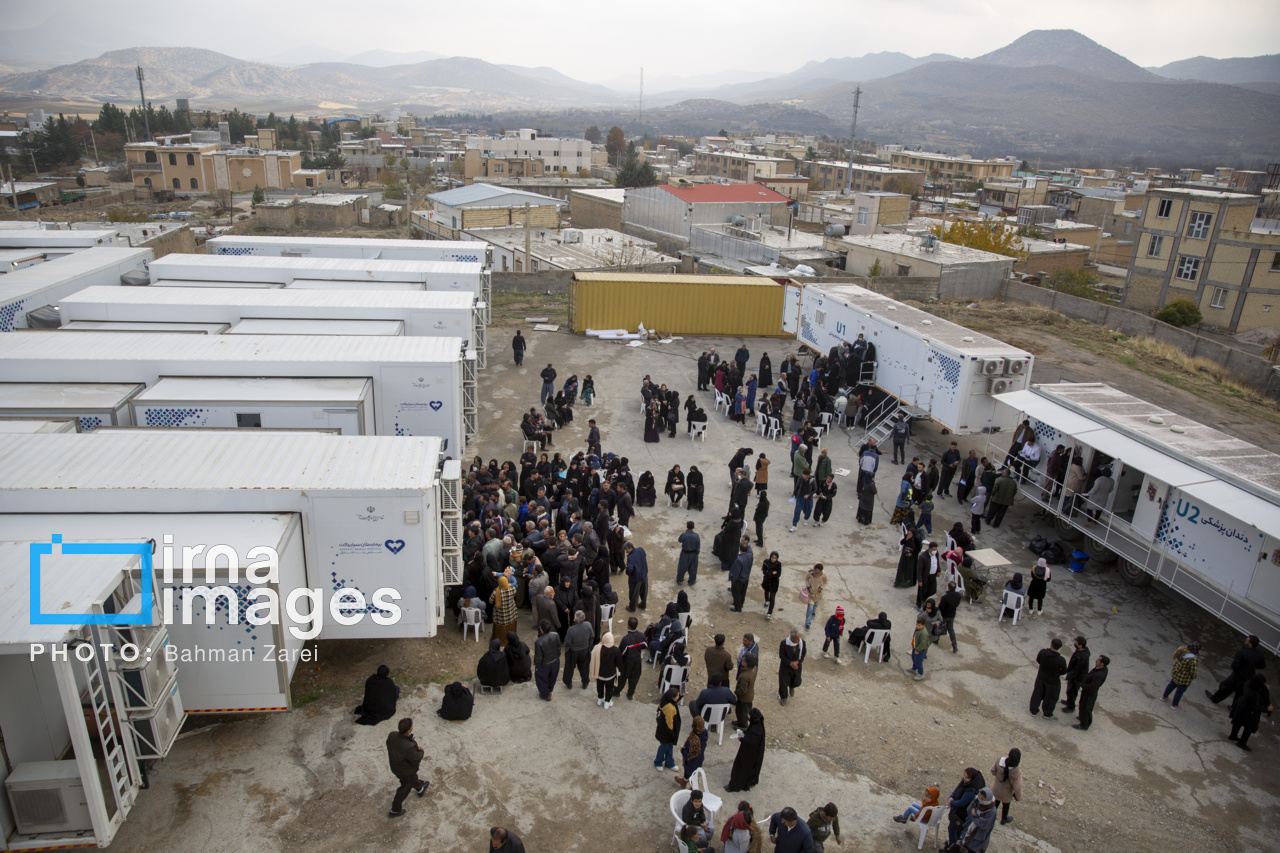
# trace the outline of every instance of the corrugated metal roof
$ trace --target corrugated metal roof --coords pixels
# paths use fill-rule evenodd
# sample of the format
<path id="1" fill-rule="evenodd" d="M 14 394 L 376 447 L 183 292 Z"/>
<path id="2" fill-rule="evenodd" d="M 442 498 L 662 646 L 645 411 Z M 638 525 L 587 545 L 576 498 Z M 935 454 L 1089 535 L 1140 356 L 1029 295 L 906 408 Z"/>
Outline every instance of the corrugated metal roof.
<path id="1" fill-rule="evenodd" d="M 78 277 L 95 274 L 120 265 L 134 263 L 138 266 L 152 258 L 152 250 L 114 247 L 93 247 L 62 257 L 15 271 L 0 277 L 0 303 L 5 303 L 50 286 L 54 286 Z"/>
<path id="2" fill-rule="evenodd" d="M 252 401 L 275 402 L 342 402 L 359 401 L 366 396 L 369 380 L 365 378 L 327 378 L 309 377 L 287 378 L 167 377 L 158 381 L 135 398 L 137 403 L 154 404 L 158 402 L 247 402 Z"/>
<path id="3" fill-rule="evenodd" d="M 690 275 L 670 274 L 587 272 L 574 273 L 574 280 L 586 282 L 614 282 L 721 286 L 726 285 L 735 285 L 765 287 L 777 287 L 776 282 L 755 276 Z"/>
<path id="4" fill-rule="evenodd" d="M 210 288 L 181 288 L 117 287 L 101 286 L 87 288 L 60 300 L 60 306 L 73 306 L 81 304 L 128 305 L 231 305 L 254 308 L 267 307 L 357 307 L 402 308 L 414 310 L 470 310 L 475 294 L 453 291 L 381 290 L 365 288 L 320 290 L 303 287 L 265 290 L 241 288 L 214 289 Z"/>
<path id="5" fill-rule="evenodd" d="M 396 249 L 425 251 L 458 251 L 475 250 L 472 241 L 449 241 L 401 239 L 317 237 L 242 236 L 223 235 L 206 241 L 207 254 L 215 254 L 219 247 L 278 247 L 285 250 L 291 247 L 381 249 Z"/>
<path id="6" fill-rule="evenodd" d="M 129 397 L 144 387 L 140 384 L 76 383 L 33 383 L 13 382 L 0 384 L 0 409 L 22 408 L 27 409 L 83 411 L 93 409 L 115 409 L 125 403 Z"/>
<path id="7" fill-rule="evenodd" d="M 137 554 L 89 554 L 63 555 L 56 545 L 52 553 L 40 556 L 40 610 L 46 614 L 74 614 L 91 612 L 94 603 L 100 600 L 122 581 L 124 573 L 140 560 Z M 12 653 L 18 646 L 25 655 L 31 643 L 57 643 L 68 639 L 77 627 L 72 625 L 31 625 L 31 598 L 30 546 L 28 542 L 0 542 L 0 648 Z"/>
<path id="8" fill-rule="evenodd" d="M 669 185 L 661 185 L 661 189 L 688 203 L 747 203 L 754 202 L 772 204 L 789 204 L 791 199 L 760 184 L 752 184 L 704 184 L 692 187 L 677 187 Z"/>
<path id="9" fill-rule="evenodd" d="M 115 230 L 81 230 L 73 231 L 30 228 L 0 231 L 0 246 L 16 248 L 52 247 L 98 247 L 98 241 L 113 239 L 119 233 Z"/>
<path id="10" fill-rule="evenodd" d="M 422 490 L 433 487 L 441 440 L 435 437 L 379 436 L 349 436 L 303 433 L 187 433 L 183 431 L 156 431 L 153 435 L 133 432 L 11 436 L 0 444 L 0 509 L 6 512 L 21 511 L 21 498 L 12 493 L 33 490 Z"/>
<path id="11" fill-rule="evenodd" d="M 16 368 L 11 362 L 28 360 L 81 362 L 91 360 L 128 361 L 274 362 L 366 362 L 432 364 L 452 363 L 461 360 L 462 339 L 455 337 L 403 337 L 248 335 L 241 336 L 146 333 L 31 331 L 18 334 L 0 335 L 0 362 L 12 377 Z"/>
<path id="12" fill-rule="evenodd" d="M 170 254 L 151 263 L 153 278 L 179 280 L 192 277 L 189 273 L 193 270 L 208 271 L 210 279 L 229 269 L 273 271 L 282 270 L 293 273 L 290 278 L 299 277 L 320 278 L 314 273 L 319 270 L 353 273 L 355 280 L 376 272 L 431 273 L 461 275 L 475 275 L 482 271 L 482 264 L 445 261 L 423 261 L 344 258 L 249 256 Z"/>
<path id="13" fill-rule="evenodd" d="M 432 201 L 452 207 L 463 207 L 471 205 L 494 206 L 499 202 L 504 202 L 509 198 L 512 204 L 519 205 L 526 203 L 533 205 L 566 205 L 564 201 L 551 197 L 525 191 L 506 188 L 480 183 L 435 193 L 426 197 Z"/>

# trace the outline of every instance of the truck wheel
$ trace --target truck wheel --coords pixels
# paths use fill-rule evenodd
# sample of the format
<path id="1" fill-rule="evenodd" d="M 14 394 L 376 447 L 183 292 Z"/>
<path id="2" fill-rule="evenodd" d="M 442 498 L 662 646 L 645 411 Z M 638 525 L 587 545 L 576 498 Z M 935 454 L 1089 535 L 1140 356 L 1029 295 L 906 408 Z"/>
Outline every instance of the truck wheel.
<path id="1" fill-rule="evenodd" d="M 1137 587 L 1145 587 L 1150 585 L 1153 580 L 1153 576 L 1140 567 L 1135 565 L 1128 560 L 1123 558 L 1119 558 L 1118 562 L 1118 566 L 1120 577 L 1129 585 Z"/>
<path id="2" fill-rule="evenodd" d="M 1082 538 L 1084 534 L 1064 517 L 1059 516 L 1055 518 L 1054 525 L 1057 532 L 1064 540 L 1071 541 L 1076 541 Z"/>
<path id="3" fill-rule="evenodd" d="M 1093 562 L 1104 565 L 1109 565 L 1115 563 L 1119 558 L 1118 554 L 1101 543 L 1096 541 L 1091 540 L 1089 547 L 1089 552 Z"/>

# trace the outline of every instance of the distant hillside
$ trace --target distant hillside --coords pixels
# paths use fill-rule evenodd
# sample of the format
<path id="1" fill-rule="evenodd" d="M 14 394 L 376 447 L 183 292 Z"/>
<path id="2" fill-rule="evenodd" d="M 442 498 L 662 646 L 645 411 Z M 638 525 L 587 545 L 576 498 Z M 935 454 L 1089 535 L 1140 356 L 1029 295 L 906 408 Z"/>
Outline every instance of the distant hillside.
<path id="1" fill-rule="evenodd" d="M 732 133 L 792 132 L 835 135 L 841 132 L 841 124 L 818 112 L 775 103 L 747 105 L 709 99 L 697 99 L 645 110 L 642 123 L 638 123 L 635 108 L 582 108 L 559 111 L 507 111 L 493 114 L 492 127 L 537 127 L 547 134 L 577 136 L 591 124 L 603 128 L 615 125 L 622 127 L 627 134 L 674 135 L 698 136 L 716 134 L 722 128 Z"/>
<path id="2" fill-rule="evenodd" d="M 443 58 L 443 54 L 426 50 L 403 52 L 375 49 L 362 52 L 345 58 L 346 63 L 363 65 L 373 67 L 386 67 L 398 65 L 408 65 Z"/>
<path id="3" fill-rule="evenodd" d="M 1280 53 L 1262 56 L 1243 58 L 1217 59 L 1201 56 L 1173 62 L 1163 66 L 1147 69 L 1158 75 L 1169 78 L 1198 80 L 1223 84 L 1280 83 Z"/>
<path id="4" fill-rule="evenodd" d="M 1053 66 L 1066 68 L 1076 72 L 1107 80 L 1146 82 L 1157 80 L 1157 76 L 1074 30 L 1033 30 L 1008 45 L 972 60 L 977 64 L 1022 67 Z"/>

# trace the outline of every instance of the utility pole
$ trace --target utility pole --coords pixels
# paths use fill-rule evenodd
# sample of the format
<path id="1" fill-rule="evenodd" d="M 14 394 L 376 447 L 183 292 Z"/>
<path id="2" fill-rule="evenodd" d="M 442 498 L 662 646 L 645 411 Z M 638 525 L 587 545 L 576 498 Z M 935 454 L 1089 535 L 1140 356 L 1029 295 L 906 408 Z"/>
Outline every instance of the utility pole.
<path id="1" fill-rule="evenodd" d="M 151 134 L 149 126 L 149 118 L 147 114 L 147 105 L 143 83 L 144 79 L 144 69 L 139 65 L 135 71 L 139 83 L 139 87 L 141 102 L 141 109 L 144 120 L 146 131 L 146 137 L 149 142 L 151 139 Z"/>
<path id="2" fill-rule="evenodd" d="M 9 187 L 12 199 L 13 210 L 16 218 L 20 215 L 18 196 L 16 189 L 16 185 L 11 167 L 8 167 L 8 175 Z"/>
<path id="3" fill-rule="evenodd" d="M 643 119 L 643 84 L 644 70 L 642 66 L 640 69 L 640 82 L 638 108 L 638 123 L 641 127 L 642 131 Z"/>
<path id="4" fill-rule="evenodd" d="M 855 149 L 856 129 L 857 115 L 859 108 L 860 97 L 861 91 L 860 87 L 856 87 L 854 94 L 853 113 L 851 131 L 849 158 L 845 184 L 843 195 L 849 195 L 851 188 Z"/>
<path id="5" fill-rule="evenodd" d="M 524 237 L 524 254 L 523 271 L 527 273 L 531 271 L 531 249 L 530 245 L 531 241 L 530 204 L 526 202 L 524 205 L 524 224 L 525 228 Z"/>
<path id="6" fill-rule="evenodd" d="M 100 162 L 98 151 L 96 144 L 96 138 L 93 131 L 91 123 L 89 128 L 91 140 L 94 150 L 94 158 L 95 162 Z"/>

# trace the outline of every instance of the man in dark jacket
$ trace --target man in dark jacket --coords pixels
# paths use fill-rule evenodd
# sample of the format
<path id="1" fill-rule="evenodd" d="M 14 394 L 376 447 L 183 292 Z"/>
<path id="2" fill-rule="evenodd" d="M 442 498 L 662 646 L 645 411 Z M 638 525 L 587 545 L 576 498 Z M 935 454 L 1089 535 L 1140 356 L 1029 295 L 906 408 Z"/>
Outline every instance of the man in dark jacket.
<path id="1" fill-rule="evenodd" d="M 535 641 L 534 657 L 535 679 L 540 699 L 550 701 L 560 669 L 561 640 L 548 619 L 542 619 L 538 621 L 539 634 Z"/>
<path id="2" fill-rule="evenodd" d="M 1007 511 L 1013 504 L 1017 495 L 1017 482 L 1012 477 L 1009 469 L 1005 468 L 994 484 L 989 494 L 989 500 L 991 504 L 991 510 L 989 518 L 991 527 L 998 528 Z"/>
<path id="3" fill-rule="evenodd" d="M 616 510 L 618 522 L 623 526 L 628 526 L 631 519 L 634 513 L 632 496 L 620 481 L 615 487 Z"/>
<path id="4" fill-rule="evenodd" d="M 574 615 L 574 623 L 566 634 L 564 646 L 564 673 L 563 678 L 566 688 L 571 688 L 575 667 L 580 677 L 583 689 L 587 688 L 589 682 L 588 673 L 591 647 L 594 637 L 594 631 L 583 610 L 577 610 Z"/>
<path id="5" fill-rule="evenodd" d="M 733 654 L 728 651 L 725 647 L 726 638 L 724 634 L 719 633 L 714 636 L 714 645 L 705 650 L 704 659 L 707 671 L 708 684 L 711 684 L 716 673 L 722 673 L 726 678 L 726 685 L 728 676 L 732 673 L 736 666 Z"/>
<path id="6" fill-rule="evenodd" d="M 492 827 L 490 831 L 491 845 L 491 850 L 500 853 L 525 853 L 526 849 L 519 837 L 503 827 Z"/>
<path id="7" fill-rule="evenodd" d="M 748 498 L 751 492 L 751 481 L 742 468 L 737 470 L 731 493 L 731 501 L 728 513 L 729 517 L 740 520 L 745 517 L 746 506 Z"/>
<path id="8" fill-rule="evenodd" d="M 959 483 L 956 494 L 957 501 L 961 504 L 965 503 L 970 493 L 977 484 L 978 468 L 978 460 L 976 451 L 970 450 L 967 458 L 964 459 L 960 466 L 960 472 Z"/>
<path id="9" fill-rule="evenodd" d="M 626 574 L 628 578 L 628 605 L 626 609 L 630 612 L 636 612 L 637 604 L 642 611 L 647 608 L 648 573 L 647 558 L 643 548 L 639 548 L 629 542 L 625 545 L 626 561 Z"/>
<path id="10" fill-rule="evenodd" d="M 771 816 L 769 824 L 769 839 L 774 845 L 774 853 L 814 853 L 814 844 L 811 830 L 806 823 L 798 819 L 798 814 L 792 807 L 787 807 Z"/>
<path id="11" fill-rule="evenodd" d="M 1091 655 L 1084 637 L 1078 635 L 1074 641 L 1074 651 L 1068 663 L 1066 674 L 1067 686 L 1067 693 L 1066 698 L 1061 704 L 1064 710 L 1071 712 L 1075 711 L 1077 696 L 1084 679 L 1089 673 Z"/>
<path id="12" fill-rule="evenodd" d="M 1205 691 L 1206 696 L 1216 705 L 1229 695 L 1233 696 L 1233 701 L 1239 697 L 1247 683 L 1254 673 L 1265 668 L 1265 658 L 1259 646 L 1260 638 L 1254 635 L 1248 635 L 1242 648 L 1238 650 L 1232 662 L 1230 675 L 1220 683 L 1216 692 Z"/>
<path id="13" fill-rule="evenodd" d="M 803 662 L 807 654 L 807 646 L 798 629 L 792 629 L 788 637 L 783 639 L 779 648 L 779 688 L 780 704 L 785 706 L 788 699 L 794 695 L 794 689 L 801 684 Z"/>
<path id="14" fill-rule="evenodd" d="M 708 390 L 708 385 L 710 378 L 710 366 L 707 352 L 703 352 L 697 362 L 697 391 Z"/>
<path id="15" fill-rule="evenodd" d="M 523 365 L 522 364 L 526 348 L 526 339 L 524 339 L 520 330 L 517 331 L 512 341 L 512 345 L 514 361 L 517 366 Z"/>
<path id="16" fill-rule="evenodd" d="M 415 740 L 413 733 L 413 720 L 407 717 L 400 720 L 396 730 L 389 734 L 386 741 L 390 771 L 400 782 L 387 817 L 395 818 L 405 814 L 403 804 L 410 790 L 414 790 L 420 797 L 424 795 L 430 783 L 419 778 L 418 771 L 425 753 Z"/>
<path id="17" fill-rule="evenodd" d="M 954 623 L 963 594 L 959 592 L 955 581 L 949 581 L 947 587 L 947 592 L 943 594 L 939 600 L 938 609 L 947 631 L 954 653 L 958 652 Z"/>
<path id="18" fill-rule="evenodd" d="M 540 374 L 542 380 L 542 384 L 540 394 L 540 404 L 545 406 L 548 399 L 554 398 L 555 394 L 555 388 L 554 384 L 557 377 L 557 373 L 550 362 Z"/>
<path id="19" fill-rule="evenodd" d="M 1059 652 L 1062 646 L 1062 641 L 1055 637 L 1051 642 L 1049 648 L 1043 649 L 1037 655 L 1036 662 L 1039 667 L 1033 689 L 1030 705 L 1030 714 L 1037 717 L 1043 709 L 1043 714 L 1046 719 L 1056 719 L 1053 714 L 1061 689 L 1061 676 L 1066 672 L 1067 666 L 1066 660 Z"/>
<path id="20" fill-rule="evenodd" d="M 750 577 L 753 560 L 753 553 L 746 539 L 739 542 L 738 554 L 730 568 L 729 577 L 732 592 L 733 604 L 731 608 L 731 612 L 741 612 L 744 604 Z"/>
<path id="21" fill-rule="evenodd" d="M 959 468 L 960 458 L 957 442 L 952 441 L 948 450 L 942 455 L 940 476 L 937 495 L 951 497 L 950 486 Z"/>
<path id="22" fill-rule="evenodd" d="M 1079 723 L 1072 727 L 1081 730 L 1088 730 L 1092 723 L 1094 707 L 1100 687 L 1105 683 L 1108 673 L 1109 658 L 1104 655 L 1100 655 L 1095 662 L 1095 666 L 1082 681 L 1079 699 Z"/>
<path id="23" fill-rule="evenodd" d="M 620 691 L 625 684 L 627 700 L 632 700 L 643 670 L 643 656 L 647 646 L 644 635 L 638 629 L 638 621 L 636 617 L 629 617 L 627 621 L 628 631 L 617 645 L 622 655 L 621 676 L 619 686 Z"/>
<path id="24" fill-rule="evenodd" d="M 702 690 L 690 705 L 691 712 L 696 716 L 702 716 L 702 711 L 707 705 L 725 704 L 729 705 L 731 710 L 736 704 L 736 697 L 733 690 L 729 688 L 727 676 L 722 672 L 712 673 L 710 684 L 706 689 Z"/>

